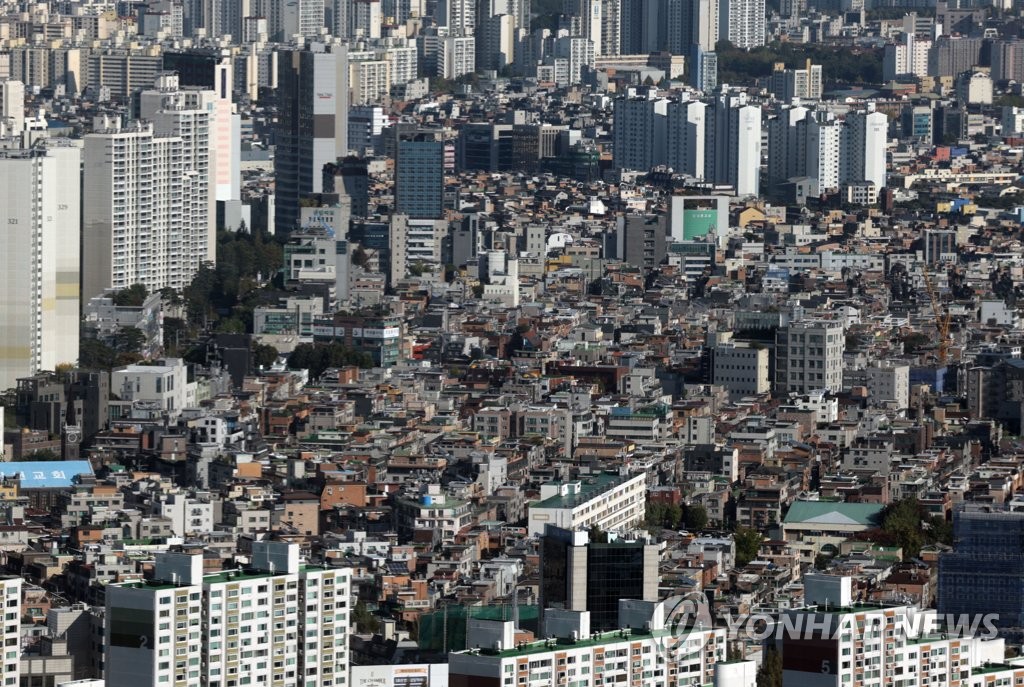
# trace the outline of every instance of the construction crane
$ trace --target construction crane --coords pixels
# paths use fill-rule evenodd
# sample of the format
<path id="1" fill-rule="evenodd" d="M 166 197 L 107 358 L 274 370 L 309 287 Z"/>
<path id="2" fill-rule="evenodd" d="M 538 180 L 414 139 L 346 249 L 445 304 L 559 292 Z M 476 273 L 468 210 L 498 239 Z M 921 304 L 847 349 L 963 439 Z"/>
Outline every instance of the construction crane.
<path id="1" fill-rule="evenodd" d="M 946 363 L 950 341 L 950 334 L 951 314 L 948 307 L 944 308 L 932 281 L 926 264 L 921 266 L 922 273 L 927 292 L 929 296 L 939 340 L 937 356 L 938 363 L 942 366 Z"/>

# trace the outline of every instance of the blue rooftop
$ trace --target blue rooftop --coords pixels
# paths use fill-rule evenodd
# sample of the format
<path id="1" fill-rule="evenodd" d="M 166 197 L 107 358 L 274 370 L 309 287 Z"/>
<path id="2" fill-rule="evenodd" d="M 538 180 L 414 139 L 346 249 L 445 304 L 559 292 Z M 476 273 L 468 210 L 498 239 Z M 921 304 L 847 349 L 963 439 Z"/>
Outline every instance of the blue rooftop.
<path id="1" fill-rule="evenodd" d="M 20 488 L 54 488 L 69 487 L 74 484 L 74 478 L 80 475 L 92 475 L 93 471 L 89 461 L 79 460 L 71 461 L 42 461 L 0 462 L 0 474 L 4 477 L 20 477 Z"/>

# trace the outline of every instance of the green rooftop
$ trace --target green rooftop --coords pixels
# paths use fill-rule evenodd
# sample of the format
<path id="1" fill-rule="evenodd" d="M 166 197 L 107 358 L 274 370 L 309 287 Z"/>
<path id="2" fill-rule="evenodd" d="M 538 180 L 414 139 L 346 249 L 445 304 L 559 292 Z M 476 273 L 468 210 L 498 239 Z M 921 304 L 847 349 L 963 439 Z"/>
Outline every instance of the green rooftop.
<path id="1" fill-rule="evenodd" d="M 865 527 L 877 526 L 883 506 L 878 504 L 812 501 L 795 501 L 791 506 L 784 520 L 784 524 L 802 524 L 828 526 L 846 526 L 857 525 Z"/>
<path id="2" fill-rule="evenodd" d="M 612 489 L 633 476 L 624 477 L 617 474 L 604 472 L 597 475 L 564 482 L 548 483 L 561 485 L 579 483 L 579 491 L 565 495 L 556 495 L 530 504 L 530 508 L 565 508 L 575 506 L 590 500 L 603 493 Z"/>

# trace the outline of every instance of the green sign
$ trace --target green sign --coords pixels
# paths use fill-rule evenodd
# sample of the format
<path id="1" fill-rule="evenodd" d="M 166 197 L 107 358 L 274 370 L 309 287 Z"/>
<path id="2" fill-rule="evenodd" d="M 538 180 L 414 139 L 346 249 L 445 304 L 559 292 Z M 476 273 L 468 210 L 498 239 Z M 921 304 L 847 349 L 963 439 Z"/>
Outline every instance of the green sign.
<path id="1" fill-rule="evenodd" d="M 683 217 L 684 239 L 690 240 L 702 237 L 716 230 L 718 222 L 718 211 L 715 209 L 691 209 L 683 211 Z"/>

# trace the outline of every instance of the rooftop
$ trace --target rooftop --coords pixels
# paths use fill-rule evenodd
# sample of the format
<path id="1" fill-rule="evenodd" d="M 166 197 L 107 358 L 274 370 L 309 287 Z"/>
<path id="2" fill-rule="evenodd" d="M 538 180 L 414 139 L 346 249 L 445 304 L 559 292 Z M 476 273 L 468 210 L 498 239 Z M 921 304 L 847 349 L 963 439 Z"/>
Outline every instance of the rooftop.
<path id="1" fill-rule="evenodd" d="M 578 491 L 565 495 L 556 495 L 531 504 L 531 509 L 542 508 L 563 508 L 575 506 L 588 501 L 630 479 L 634 475 L 624 476 L 612 473 L 605 472 L 565 483 L 556 482 L 551 484 L 566 484 L 579 483 Z"/>

